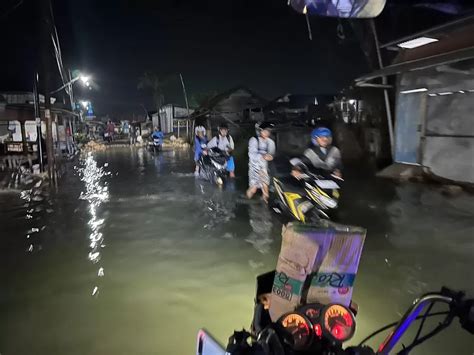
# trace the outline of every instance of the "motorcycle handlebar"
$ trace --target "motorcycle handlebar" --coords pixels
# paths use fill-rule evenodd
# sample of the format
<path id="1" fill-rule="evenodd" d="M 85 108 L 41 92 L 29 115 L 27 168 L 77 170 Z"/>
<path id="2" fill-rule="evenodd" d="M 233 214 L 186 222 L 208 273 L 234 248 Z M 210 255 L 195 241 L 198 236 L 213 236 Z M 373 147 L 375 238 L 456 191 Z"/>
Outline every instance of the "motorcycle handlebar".
<path id="1" fill-rule="evenodd" d="M 399 322 L 394 331 L 389 334 L 389 335 L 379 347 L 377 354 L 389 354 L 393 349 L 406 331 L 417 318 L 426 306 L 431 305 L 436 302 L 441 302 L 449 305 L 450 309 L 444 322 L 439 325 L 432 333 L 432 337 L 439 331 L 449 326 L 455 317 L 459 317 L 463 328 L 474 334 L 474 299 L 464 300 L 464 292 L 457 292 L 443 287 L 440 293 L 429 293 L 414 301 L 414 302 Z"/>
<path id="2" fill-rule="evenodd" d="M 377 333 L 377 332 L 365 339 L 359 346 L 347 348 L 338 352 L 338 355 L 381 355 L 390 354 L 406 331 L 415 320 L 426 317 L 433 304 L 437 302 L 448 304 L 450 309 L 447 313 L 441 312 L 440 314 L 447 314 L 446 319 L 436 328 L 425 336 L 420 339 L 416 338 L 413 344 L 404 349 L 406 354 L 417 345 L 430 338 L 451 324 L 454 318 L 458 317 L 463 328 L 474 335 L 474 299 L 464 299 L 464 293 L 453 291 L 447 288 L 442 288 L 441 292 L 425 294 L 414 302 L 390 334 L 380 346 L 376 352 L 369 347 L 361 345 L 367 340 Z M 246 332 L 235 332 L 234 336 L 240 334 L 240 341 L 234 343 L 235 347 L 233 350 L 240 349 L 239 343 L 244 344 L 248 354 L 261 354 L 284 355 L 285 351 L 278 340 L 278 336 L 270 327 L 260 333 L 256 341 L 261 347 L 249 349 L 247 341 L 242 342 L 242 340 L 251 334 Z M 226 353 L 222 347 L 221 352 L 211 353 L 213 354 L 239 354 L 239 351 L 235 352 L 228 348 Z M 420 314 L 428 305 L 428 310 L 424 316 L 419 316 Z M 212 354 L 205 352 L 199 352 L 198 350 L 197 354 L 201 355 Z"/>

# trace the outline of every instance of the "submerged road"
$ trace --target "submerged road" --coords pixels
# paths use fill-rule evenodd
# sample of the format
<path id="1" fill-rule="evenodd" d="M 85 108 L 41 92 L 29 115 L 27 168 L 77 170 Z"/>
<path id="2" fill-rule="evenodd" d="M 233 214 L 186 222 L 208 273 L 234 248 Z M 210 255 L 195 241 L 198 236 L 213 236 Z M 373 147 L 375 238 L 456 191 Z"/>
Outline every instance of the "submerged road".
<path id="1" fill-rule="evenodd" d="M 115 354 L 193 354 L 197 329 L 204 326 L 224 343 L 233 330 L 248 326 L 252 316 L 255 276 L 275 268 L 280 242 L 280 224 L 260 201 L 247 201 L 244 197 L 246 176 L 238 178 L 235 184 L 222 190 L 194 178 L 191 154 L 187 151 L 166 151 L 156 158 L 142 149 L 117 148 L 82 159 L 62 180 L 58 192 L 47 196 L 28 191 L 18 195 L 0 193 L 0 355 L 45 354 L 92 355 Z M 433 187 L 410 183 L 398 185 L 348 172 L 340 213 L 341 222 L 367 227 L 368 233 L 355 287 L 354 298 L 359 305 L 358 326 L 354 343 L 381 326 L 397 319 L 417 295 L 437 289 L 444 285 L 465 290 L 474 296 L 474 224 L 474 198 L 468 194 L 449 198 Z M 415 350 L 413 354 L 473 354 L 473 339 L 455 323 L 449 330 Z"/>

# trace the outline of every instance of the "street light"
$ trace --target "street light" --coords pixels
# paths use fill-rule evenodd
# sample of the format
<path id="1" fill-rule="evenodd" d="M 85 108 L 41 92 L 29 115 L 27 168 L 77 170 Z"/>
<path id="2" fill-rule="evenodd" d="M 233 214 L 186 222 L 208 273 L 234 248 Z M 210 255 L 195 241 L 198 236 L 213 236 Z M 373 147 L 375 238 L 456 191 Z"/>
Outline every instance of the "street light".
<path id="1" fill-rule="evenodd" d="M 84 109 L 87 109 L 90 104 L 90 102 L 88 101 L 80 101 L 80 103 Z"/>
<path id="2" fill-rule="evenodd" d="M 76 81 L 81 80 L 81 81 L 85 86 L 90 87 L 90 77 L 81 74 L 72 79 L 68 82 L 63 85 L 57 89 L 49 93 L 52 95 L 62 90 L 76 82 Z"/>
<path id="3" fill-rule="evenodd" d="M 84 84 L 88 86 L 89 84 L 89 76 L 86 76 L 82 75 L 79 77 L 80 79 L 83 83 Z"/>

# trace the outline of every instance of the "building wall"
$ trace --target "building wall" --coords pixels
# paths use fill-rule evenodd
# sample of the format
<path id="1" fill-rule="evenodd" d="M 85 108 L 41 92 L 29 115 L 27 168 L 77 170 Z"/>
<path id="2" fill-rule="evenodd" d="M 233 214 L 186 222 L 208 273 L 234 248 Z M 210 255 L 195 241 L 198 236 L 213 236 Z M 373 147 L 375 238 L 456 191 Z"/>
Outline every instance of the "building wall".
<path id="1" fill-rule="evenodd" d="M 423 165 L 429 167 L 434 175 L 456 181 L 474 183 L 474 145 L 473 138 L 451 137 L 427 137 L 426 139 L 423 160 Z"/>
<path id="2" fill-rule="evenodd" d="M 403 74 L 399 83 L 396 107 L 396 152 L 395 157 L 397 162 L 407 162 L 420 164 L 430 169 L 435 175 L 452 180 L 462 182 L 474 183 L 474 59 L 449 66 L 441 66 L 431 69 Z M 425 92 L 402 94 L 400 91 L 427 88 Z"/>
<path id="3" fill-rule="evenodd" d="M 188 114 L 187 109 L 182 107 L 171 105 L 173 104 L 169 104 L 164 106 L 160 109 L 161 127 L 162 131 L 166 134 L 168 133 L 172 133 L 174 130 L 173 126 L 175 126 L 174 120 L 178 118 L 186 118 Z M 153 126 L 158 126 L 158 114 L 154 114 L 152 118 Z M 190 108 L 189 113 L 191 114 L 195 111 Z"/>

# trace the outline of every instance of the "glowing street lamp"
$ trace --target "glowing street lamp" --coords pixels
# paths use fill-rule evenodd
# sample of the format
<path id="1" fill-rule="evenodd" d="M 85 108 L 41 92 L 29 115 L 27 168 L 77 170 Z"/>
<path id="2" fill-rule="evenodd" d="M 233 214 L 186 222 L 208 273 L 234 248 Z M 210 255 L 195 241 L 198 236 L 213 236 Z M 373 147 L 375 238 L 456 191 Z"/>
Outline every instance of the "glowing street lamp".
<path id="1" fill-rule="evenodd" d="M 84 109 L 87 109 L 89 107 L 90 103 L 89 101 L 80 101 L 80 103 Z"/>
<path id="2" fill-rule="evenodd" d="M 75 77 L 68 82 L 63 85 L 59 88 L 49 93 L 52 94 L 56 93 L 58 92 L 73 84 L 74 83 L 79 80 L 86 86 L 90 88 L 90 76 L 85 76 L 87 75 L 80 74 Z"/>

